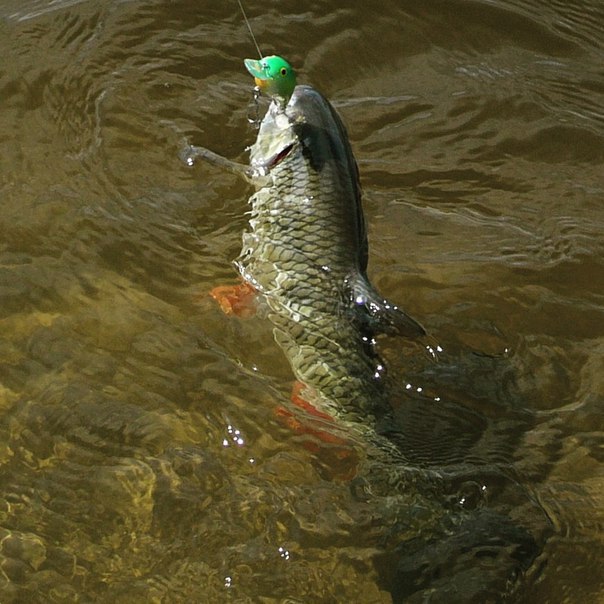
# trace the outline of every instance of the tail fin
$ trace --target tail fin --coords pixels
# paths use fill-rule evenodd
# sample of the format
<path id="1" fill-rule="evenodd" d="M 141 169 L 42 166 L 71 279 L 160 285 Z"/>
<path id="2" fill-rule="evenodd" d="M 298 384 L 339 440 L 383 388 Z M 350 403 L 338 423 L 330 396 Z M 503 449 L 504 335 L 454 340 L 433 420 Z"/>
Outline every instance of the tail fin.
<path id="1" fill-rule="evenodd" d="M 380 332 L 392 335 L 400 335 L 406 337 L 416 338 L 426 334 L 425 329 L 416 321 L 395 305 L 391 303 L 380 295 L 364 276 L 356 275 L 348 279 L 350 290 L 351 299 L 355 307 L 361 311 L 361 318 L 373 332 Z"/>

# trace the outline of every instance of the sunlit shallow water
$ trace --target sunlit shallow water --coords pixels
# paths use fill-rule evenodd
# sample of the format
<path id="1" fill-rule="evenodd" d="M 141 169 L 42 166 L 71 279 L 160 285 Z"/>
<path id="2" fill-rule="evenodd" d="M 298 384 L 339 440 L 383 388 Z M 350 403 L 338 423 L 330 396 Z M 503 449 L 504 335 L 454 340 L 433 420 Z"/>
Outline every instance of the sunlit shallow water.
<path id="1" fill-rule="evenodd" d="M 289 405 L 292 375 L 263 318 L 227 319 L 206 295 L 213 286 L 236 281 L 230 261 L 238 254 L 250 190 L 235 177 L 198 163 L 188 167 L 178 156 L 185 143 L 202 145 L 240 161 L 255 135 L 247 123 L 251 84 L 241 61 L 255 52 L 235 3 L 4 2 L 0 2 L 0 327 L 0 586 L 2 602 L 284 602 L 390 602 L 392 586 L 441 601 L 485 601 L 486 597 L 532 602 L 597 602 L 602 598 L 604 381 L 603 196 L 604 137 L 601 8 L 597 2 L 383 2 L 378 11 L 364 3 L 245 3 L 263 51 L 284 54 L 300 69 L 300 79 L 321 89 L 343 114 L 360 167 L 371 248 L 370 275 L 377 286 L 427 327 L 433 345 L 442 349 L 435 361 L 418 345 L 389 339 L 381 342 L 397 421 L 392 436 L 409 461 L 409 468 L 377 468 L 352 480 L 338 478 L 338 459 L 279 424 L 275 409 Z M 460 514 L 475 520 L 477 528 L 506 523 L 531 535 L 535 550 L 512 586 L 502 583 L 498 559 L 454 558 Z M 422 556 L 444 557 L 456 572 L 445 583 L 422 576 Z M 441 552 L 432 545 L 450 516 L 452 539 Z M 400 473 L 401 486 L 382 482 L 379 471 Z M 483 571 L 484 585 L 462 572 Z M 411 553 L 398 561 L 400 543 Z M 413 482 L 419 469 L 429 478 Z"/>

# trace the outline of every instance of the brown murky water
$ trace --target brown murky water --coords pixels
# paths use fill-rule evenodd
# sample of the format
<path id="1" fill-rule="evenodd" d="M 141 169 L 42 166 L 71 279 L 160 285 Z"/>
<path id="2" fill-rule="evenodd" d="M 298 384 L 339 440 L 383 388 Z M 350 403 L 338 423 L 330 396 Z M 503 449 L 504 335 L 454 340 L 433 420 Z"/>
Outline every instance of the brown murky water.
<path id="1" fill-rule="evenodd" d="M 230 262 L 238 253 L 249 191 L 244 183 L 207 165 L 186 166 L 178 157 L 185 140 L 240 160 L 255 135 L 246 122 L 252 82 L 241 64 L 254 50 L 235 2 L 0 1 L 0 602 L 391 602 L 390 590 L 440 601 L 497 601 L 508 590 L 510 602 L 596 602 L 604 599 L 604 277 L 604 8 L 600 1 L 515 0 L 431 2 L 246 2 L 252 25 L 265 53 L 279 52 L 299 68 L 300 80 L 315 85 L 333 101 L 346 120 L 362 174 L 374 284 L 424 324 L 443 351 L 435 363 L 416 345 L 387 340 L 381 343 L 396 397 L 395 439 L 412 464 L 441 478 L 446 488 L 425 487 L 421 506 L 411 494 L 364 482 L 333 479 L 327 458 L 278 423 L 274 409 L 288 405 L 292 376 L 263 319 L 227 319 L 204 294 L 214 286 L 236 281 Z M 507 519 L 532 537 L 535 551 L 512 590 L 501 583 L 497 557 L 469 557 L 467 579 L 463 559 L 450 579 L 426 578 L 421 557 L 440 556 L 430 540 L 438 513 Z M 455 543 L 455 538 L 443 545 L 444 559 L 456 559 Z M 412 551 L 402 564 L 395 559 L 407 548 Z"/>

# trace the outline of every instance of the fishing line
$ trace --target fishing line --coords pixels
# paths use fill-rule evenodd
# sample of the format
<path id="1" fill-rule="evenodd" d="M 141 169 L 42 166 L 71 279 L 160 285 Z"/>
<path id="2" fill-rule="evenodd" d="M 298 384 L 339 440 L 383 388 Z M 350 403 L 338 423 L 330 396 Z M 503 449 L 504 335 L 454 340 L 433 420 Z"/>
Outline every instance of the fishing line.
<path id="1" fill-rule="evenodd" d="M 253 95 L 252 100 L 248 108 L 248 113 L 247 117 L 248 123 L 252 124 L 257 131 L 260 126 L 260 108 L 259 104 L 260 90 L 257 85 L 253 90 Z M 261 60 L 264 58 L 257 42 L 242 4 L 242 0 L 237 0 L 239 6 L 247 27 Z"/>
<path id="2" fill-rule="evenodd" d="M 242 4 L 241 0 L 237 0 L 243 16 L 244 20 L 246 24 L 255 46 L 258 52 L 260 59 L 264 59 L 262 54 L 259 46 L 257 42 L 246 14 Z"/>

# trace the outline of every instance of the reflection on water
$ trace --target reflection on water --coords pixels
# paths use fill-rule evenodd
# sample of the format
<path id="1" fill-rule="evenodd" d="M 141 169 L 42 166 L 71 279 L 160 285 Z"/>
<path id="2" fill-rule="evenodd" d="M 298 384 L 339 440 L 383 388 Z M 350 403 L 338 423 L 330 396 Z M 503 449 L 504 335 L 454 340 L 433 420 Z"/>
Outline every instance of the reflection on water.
<path id="1" fill-rule="evenodd" d="M 218 284 L 232 282 L 249 192 L 243 183 L 208 166 L 187 167 L 178 158 L 184 140 L 241 160 L 254 135 L 246 126 L 251 83 L 241 63 L 254 50 L 236 6 L 227 3 L 49 2 L 0 1 L 0 200 L 0 580 L 3 601 L 210 602 L 391 602 L 390 590 L 411 602 L 433 591 L 435 601 L 495 601 L 510 588 L 513 601 L 592 602 L 604 591 L 603 478 L 604 330 L 602 168 L 604 153 L 601 4 L 592 0 L 565 3 L 519 0 L 383 3 L 378 12 L 362 2 L 246 4 L 263 52 L 280 52 L 300 68 L 301 78 L 323 90 L 345 117 L 361 169 L 371 247 L 370 271 L 375 284 L 425 325 L 443 350 L 435 363 L 417 345 L 384 340 L 396 423 L 387 430 L 408 461 L 407 467 L 374 467 L 351 481 L 333 479 L 336 459 L 278 424 L 274 409 L 288 405 L 292 376 L 263 319 L 226 319 L 203 294 Z M 510 569 L 522 576 L 509 588 Z"/>

